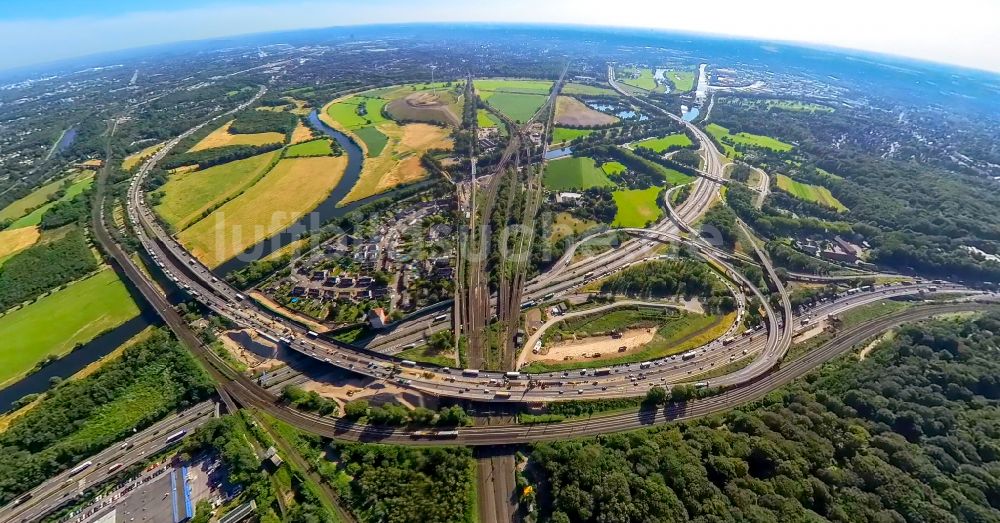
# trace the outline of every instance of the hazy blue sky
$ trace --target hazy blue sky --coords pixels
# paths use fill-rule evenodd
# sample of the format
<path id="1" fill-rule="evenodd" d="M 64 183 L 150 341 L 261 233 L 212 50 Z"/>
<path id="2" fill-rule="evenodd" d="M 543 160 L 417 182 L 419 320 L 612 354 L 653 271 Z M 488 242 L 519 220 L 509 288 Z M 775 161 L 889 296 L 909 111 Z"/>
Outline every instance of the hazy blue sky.
<path id="1" fill-rule="evenodd" d="M 874 51 L 1000 72 L 1000 0 L 950 0 L 946 2 L 922 0 L 717 0 L 706 2 L 666 0 L 478 0 L 285 0 L 174 0 L 157 2 L 137 0 L 0 0 L 0 69 L 113 50 L 170 42 L 267 31 L 376 23 L 455 21 L 486 22 L 541 22 L 642 27 L 811 43 Z"/>

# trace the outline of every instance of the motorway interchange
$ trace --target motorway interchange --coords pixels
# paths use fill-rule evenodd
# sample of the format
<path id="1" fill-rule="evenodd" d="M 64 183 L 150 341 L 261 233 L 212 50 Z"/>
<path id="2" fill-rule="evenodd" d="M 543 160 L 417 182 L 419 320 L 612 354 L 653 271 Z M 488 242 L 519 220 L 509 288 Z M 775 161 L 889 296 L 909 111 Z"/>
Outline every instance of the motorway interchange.
<path id="1" fill-rule="evenodd" d="M 544 402 L 567 396 L 590 398 L 637 396 L 655 385 L 667 386 L 688 380 L 719 365 L 746 358 L 754 358 L 750 364 L 736 372 L 712 380 L 712 385 L 733 385 L 754 377 L 777 365 L 788 347 L 794 327 L 784 328 L 784 318 L 792 315 L 783 288 L 764 254 L 757 254 L 783 296 L 783 311 L 773 312 L 763 294 L 731 266 L 717 250 L 698 239 L 689 240 L 681 235 L 692 231 L 688 225 L 704 212 L 717 199 L 720 184 L 706 176 L 696 179 L 690 196 L 675 212 L 647 230 L 633 232 L 653 238 L 680 242 L 725 269 L 730 289 L 749 287 L 766 307 L 767 328 L 738 334 L 733 332 L 742 321 L 744 298 L 738 291 L 739 314 L 725 337 L 734 339 L 728 344 L 718 340 L 684 354 L 602 370 L 584 369 L 569 372 L 529 375 L 515 371 L 489 372 L 472 369 L 455 370 L 411 364 L 385 354 L 422 338 L 429 332 L 449 328 L 449 323 L 436 322 L 436 312 L 397 326 L 364 349 L 312 336 L 304 326 L 252 305 L 239 291 L 217 277 L 169 235 L 146 206 L 142 188 L 144 175 L 182 139 L 202 126 L 198 127 L 171 141 L 143 165 L 133 180 L 129 189 L 128 212 L 140 241 L 154 263 L 183 289 L 214 312 L 308 356 L 352 372 L 378 379 L 393 379 L 401 386 L 437 396 L 488 401 Z M 658 242 L 651 239 L 636 239 L 625 242 L 618 248 L 574 264 L 556 263 L 552 270 L 525 284 L 524 299 L 542 303 L 546 295 L 557 300 L 585 283 L 654 256 Z M 833 314 L 880 299 L 927 291 L 933 284 L 894 286 L 844 298 L 824 306 Z M 697 127 L 687 123 L 699 138 L 706 172 L 721 178 L 725 166 L 713 144 Z M 937 285 L 940 291 L 960 291 L 960 287 Z"/>

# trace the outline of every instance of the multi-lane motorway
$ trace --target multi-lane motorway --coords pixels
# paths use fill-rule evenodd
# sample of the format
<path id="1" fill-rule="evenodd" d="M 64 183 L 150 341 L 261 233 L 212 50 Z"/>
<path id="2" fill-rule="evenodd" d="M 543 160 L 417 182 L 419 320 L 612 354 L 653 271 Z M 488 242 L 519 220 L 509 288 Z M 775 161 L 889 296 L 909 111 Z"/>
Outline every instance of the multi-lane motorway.
<path id="1" fill-rule="evenodd" d="M 0 523 L 19 521 L 36 521 L 69 502 L 86 489 L 109 480 L 121 471 L 154 455 L 168 447 L 167 438 L 181 431 L 191 432 L 212 419 L 216 409 L 216 403 L 206 402 L 194 406 L 178 414 L 172 415 L 115 445 L 90 457 L 78 466 L 91 463 L 75 474 L 70 469 L 50 479 L 41 485 L 22 495 L 12 504 L 0 511 Z"/>

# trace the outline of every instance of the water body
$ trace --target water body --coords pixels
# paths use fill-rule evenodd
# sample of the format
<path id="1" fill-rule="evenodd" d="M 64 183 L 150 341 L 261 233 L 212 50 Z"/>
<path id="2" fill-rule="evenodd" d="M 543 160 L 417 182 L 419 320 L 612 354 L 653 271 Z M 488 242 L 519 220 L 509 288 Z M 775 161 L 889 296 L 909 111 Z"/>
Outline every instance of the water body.
<path id="1" fill-rule="evenodd" d="M 562 148 L 549 150 L 545 153 L 544 158 L 546 160 L 551 160 L 565 157 L 571 155 L 572 151 L 571 147 L 566 147 Z"/>
<path id="2" fill-rule="evenodd" d="M 57 151 L 62 152 L 66 150 L 75 141 L 78 132 L 75 127 L 67 130 L 62 136 L 60 140 L 57 145 Z"/>
<path id="3" fill-rule="evenodd" d="M 283 230 L 253 246 L 218 267 L 215 272 L 224 275 L 244 267 L 252 262 L 268 255 L 295 241 L 310 232 L 319 229 L 323 224 L 340 217 L 361 206 L 392 195 L 395 191 L 379 194 L 338 207 L 338 203 L 347 195 L 358 180 L 362 169 L 364 156 L 360 147 L 348 136 L 328 126 L 319 119 L 317 111 L 313 109 L 308 118 L 313 127 L 333 138 L 348 155 L 348 163 L 342 179 L 326 199 L 316 208 Z"/>
<path id="4" fill-rule="evenodd" d="M 587 102 L 587 105 L 592 108 L 599 111 L 605 112 L 615 110 L 616 106 L 611 104 L 592 102 Z"/>
<path id="5" fill-rule="evenodd" d="M 700 112 L 699 108 L 695 107 L 689 110 L 682 115 L 682 119 L 685 121 L 690 122 L 694 120 L 699 116 Z"/>

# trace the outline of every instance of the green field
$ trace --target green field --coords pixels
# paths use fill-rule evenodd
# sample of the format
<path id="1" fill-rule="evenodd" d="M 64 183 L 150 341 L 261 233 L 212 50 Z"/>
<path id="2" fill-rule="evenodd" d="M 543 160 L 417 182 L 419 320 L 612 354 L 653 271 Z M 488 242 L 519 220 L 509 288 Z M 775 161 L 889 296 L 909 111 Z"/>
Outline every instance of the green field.
<path id="1" fill-rule="evenodd" d="M 693 71 L 685 70 L 666 70 L 663 74 L 674 86 L 674 92 L 685 92 L 690 91 L 694 88 L 695 80 L 695 74 Z"/>
<path id="2" fill-rule="evenodd" d="M 236 196 L 252 185 L 265 174 L 280 153 L 278 150 L 258 155 L 201 170 L 172 175 L 169 179 L 158 191 L 164 193 L 161 202 L 154 207 L 158 214 L 178 232 L 183 230 L 202 218 L 205 213 L 225 201 Z"/>
<path id="3" fill-rule="evenodd" d="M 563 143 L 574 139 L 581 136 L 587 136 L 593 133 L 595 130 L 587 129 L 575 129 L 559 127 L 554 127 L 552 133 L 551 143 L 555 144 L 558 143 Z"/>
<path id="4" fill-rule="evenodd" d="M 734 135 L 730 133 L 728 129 L 717 124 L 712 123 L 704 127 L 706 131 L 718 139 L 724 146 L 727 156 L 732 157 L 737 154 L 734 148 L 727 142 L 730 141 L 734 143 L 770 149 L 781 152 L 786 152 L 791 150 L 794 146 L 771 137 L 742 132 Z"/>
<path id="5" fill-rule="evenodd" d="M 587 157 L 569 157 L 551 161 L 546 164 L 543 179 L 543 183 L 546 188 L 557 191 L 575 189 L 585 189 L 600 186 L 609 186 L 613 185 L 603 170 L 597 166 L 594 159 Z"/>
<path id="6" fill-rule="evenodd" d="M 561 92 L 562 94 L 571 95 L 594 96 L 619 96 L 619 93 L 608 87 L 603 87 L 574 83 L 566 83 Z"/>
<path id="7" fill-rule="evenodd" d="M 415 348 L 408 349 L 396 354 L 397 358 L 418 362 L 431 364 L 443 367 L 454 367 L 456 363 L 453 353 L 436 351 L 432 349 L 429 345 L 423 345 Z"/>
<path id="8" fill-rule="evenodd" d="M 480 128 L 490 128 L 497 127 L 501 124 L 490 112 L 485 109 L 477 109 L 477 126 Z"/>
<path id="9" fill-rule="evenodd" d="M 38 225 L 46 211 L 58 202 L 68 201 L 91 187 L 94 180 L 94 171 L 85 171 L 76 177 L 73 182 L 65 191 L 62 197 L 57 200 L 47 203 L 14 221 L 7 229 L 14 229 Z"/>
<path id="10" fill-rule="evenodd" d="M 658 220 L 663 213 L 656 200 L 662 188 L 658 187 L 651 187 L 646 189 L 621 190 L 613 192 L 613 197 L 618 209 L 612 225 L 618 227 L 634 227 L 638 228 L 645 227 L 648 222 Z"/>
<path id="11" fill-rule="evenodd" d="M 327 156 L 332 155 L 332 140 L 325 138 L 309 141 L 290 146 L 285 150 L 285 158 L 321 156 Z"/>
<path id="12" fill-rule="evenodd" d="M 487 98 L 489 104 L 516 122 L 524 123 L 530 119 L 535 113 L 546 101 L 548 95 L 540 94 L 526 94 L 497 91 Z"/>
<path id="13" fill-rule="evenodd" d="M 357 96 L 332 104 L 328 109 L 328 114 L 339 123 L 348 129 L 353 130 L 369 125 L 386 121 L 381 112 L 386 100 L 379 98 L 372 98 Z M 367 112 L 364 116 L 358 115 L 358 106 L 363 103 Z"/>
<path id="14" fill-rule="evenodd" d="M 29 372 L 36 364 L 51 355 L 62 355 L 70 351 L 76 343 L 86 343 L 104 331 L 116 327 L 138 315 L 139 310 L 126 289 L 113 270 L 107 269 L 81 281 L 75 282 L 18 310 L 13 311 L 0 318 L 0 339 L 5 341 L 0 353 L 0 385 Z"/>
<path id="15" fill-rule="evenodd" d="M 31 210 L 47 203 L 49 198 L 57 193 L 62 186 L 66 179 L 60 178 L 36 189 L 27 195 L 13 202 L 6 207 L 0 210 L 0 221 L 9 219 L 15 220 L 25 215 Z"/>
<path id="16" fill-rule="evenodd" d="M 621 73 L 622 78 L 621 81 L 622 83 L 648 91 L 656 90 L 657 86 L 653 71 L 647 68 L 643 68 L 638 70 L 632 69 L 624 69 Z M 638 77 L 632 79 L 630 76 L 638 71 Z"/>
<path id="17" fill-rule="evenodd" d="M 368 152 L 368 157 L 375 157 L 381 154 L 388 142 L 388 138 L 374 126 L 366 126 L 355 130 L 354 133 L 364 142 Z"/>
<path id="18" fill-rule="evenodd" d="M 826 187 L 802 183 L 794 180 L 785 175 L 779 174 L 776 181 L 778 188 L 788 193 L 797 198 L 815 203 L 843 212 L 849 209 L 836 199 Z"/>
<path id="19" fill-rule="evenodd" d="M 678 133 L 656 138 L 650 138 L 636 143 L 635 147 L 643 147 L 652 150 L 657 153 L 662 153 L 672 146 L 681 147 L 687 147 L 693 145 L 689 137 L 684 133 Z"/>
<path id="20" fill-rule="evenodd" d="M 609 175 L 616 175 L 624 173 L 627 169 L 626 166 L 616 161 L 610 161 L 604 163 L 601 167 L 604 172 Z"/>
<path id="21" fill-rule="evenodd" d="M 834 112 L 834 108 L 824 105 L 808 102 L 784 100 L 767 100 L 765 103 L 769 109 L 773 108 L 790 111 L 803 112 L 819 112 L 830 113 Z"/>
<path id="22" fill-rule="evenodd" d="M 479 95 L 484 99 L 488 99 L 493 96 L 492 92 L 500 92 L 548 95 L 553 84 L 553 81 L 541 80 L 513 79 L 509 80 L 505 79 L 485 79 L 481 80 L 474 80 L 474 86 L 476 90 L 483 92 Z"/>

